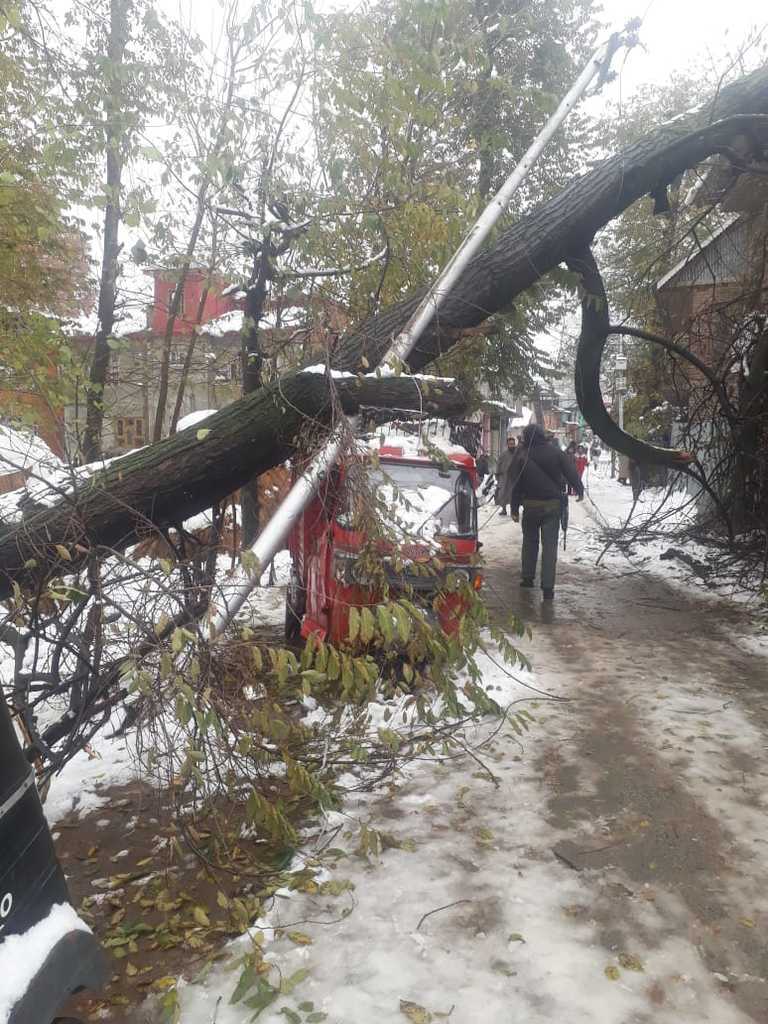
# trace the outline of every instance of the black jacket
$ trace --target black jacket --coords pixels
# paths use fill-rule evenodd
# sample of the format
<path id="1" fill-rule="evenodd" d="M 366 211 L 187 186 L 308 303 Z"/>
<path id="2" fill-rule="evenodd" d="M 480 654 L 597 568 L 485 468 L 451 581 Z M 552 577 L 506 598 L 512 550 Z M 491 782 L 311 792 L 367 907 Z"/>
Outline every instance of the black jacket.
<path id="1" fill-rule="evenodd" d="M 516 457 L 509 470 L 511 489 L 510 501 L 512 515 L 517 514 L 521 503 L 527 499 L 540 500 L 552 500 L 561 498 L 564 490 L 564 478 L 580 498 L 584 495 L 584 488 L 573 461 L 563 452 L 545 439 L 534 438 L 530 446 L 523 445 L 517 452 Z"/>

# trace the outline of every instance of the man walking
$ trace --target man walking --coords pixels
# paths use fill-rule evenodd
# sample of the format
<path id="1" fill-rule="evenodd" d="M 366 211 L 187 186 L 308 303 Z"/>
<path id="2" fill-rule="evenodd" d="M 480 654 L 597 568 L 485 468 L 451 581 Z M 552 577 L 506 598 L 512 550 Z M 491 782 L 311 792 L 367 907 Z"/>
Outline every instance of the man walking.
<path id="1" fill-rule="evenodd" d="M 506 508 L 510 500 L 510 490 L 511 484 L 509 471 L 516 454 L 516 437 L 510 433 L 507 437 L 507 449 L 498 457 L 496 469 L 497 489 L 495 503 L 501 507 L 499 515 L 506 516 Z"/>
<path id="2" fill-rule="evenodd" d="M 553 600 L 554 593 L 558 540 L 562 502 L 565 479 L 577 496 L 577 501 L 583 500 L 584 488 L 572 459 L 548 442 L 542 428 L 533 423 L 524 429 L 515 458 L 509 471 L 510 489 L 510 509 L 514 522 L 519 521 L 519 507 L 523 507 L 522 529 L 523 533 L 521 587 L 533 587 L 540 545 L 542 549 L 541 568 L 541 586 L 544 600 Z"/>

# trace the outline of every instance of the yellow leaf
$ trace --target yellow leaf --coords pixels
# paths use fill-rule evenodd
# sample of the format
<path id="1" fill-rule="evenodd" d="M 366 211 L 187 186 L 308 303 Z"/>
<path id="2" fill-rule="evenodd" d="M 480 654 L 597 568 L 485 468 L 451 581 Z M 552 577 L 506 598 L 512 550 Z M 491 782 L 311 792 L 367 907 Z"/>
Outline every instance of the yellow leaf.
<path id="1" fill-rule="evenodd" d="M 619 980 L 620 976 L 620 972 L 618 968 L 614 965 L 607 965 L 604 970 L 605 976 L 610 980 L 614 981 Z"/>
<path id="2" fill-rule="evenodd" d="M 165 976 L 155 980 L 152 984 L 154 988 L 163 989 L 175 988 L 177 981 L 176 977 L 171 976 Z"/>
<path id="3" fill-rule="evenodd" d="M 423 1007 L 416 1003 L 401 999 L 399 1006 L 400 1012 L 404 1015 L 414 1024 L 429 1024 L 433 1019 L 432 1014 Z"/>
<path id="4" fill-rule="evenodd" d="M 287 937 L 296 945 L 308 945 L 313 943 L 313 939 L 304 933 L 297 931 L 292 931 L 287 933 Z"/>
<path id="5" fill-rule="evenodd" d="M 128 962 L 125 969 L 126 973 L 129 977 L 134 977 L 138 972 L 138 968 L 130 962 Z"/>
<path id="6" fill-rule="evenodd" d="M 633 954 L 621 953 L 618 958 L 620 965 L 626 970 L 641 972 L 644 971 L 643 965 L 639 958 Z"/>
<path id="7" fill-rule="evenodd" d="M 210 921 L 205 910 L 200 906 L 195 906 L 193 909 L 193 916 L 195 921 L 202 926 L 206 927 L 210 927 Z"/>
<path id="8" fill-rule="evenodd" d="M 71 555 L 69 551 L 65 546 L 57 544 L 55 545 L 57 553 L 62 560 L 68 561 L 72 561 Z"/>
<path id="9" fill-rule="evenodd" d="M 755 922 L 751 918 L 745 917 L 739 918 L 739 923 L 743 926 L 749 928 L 755 928 Z"/>

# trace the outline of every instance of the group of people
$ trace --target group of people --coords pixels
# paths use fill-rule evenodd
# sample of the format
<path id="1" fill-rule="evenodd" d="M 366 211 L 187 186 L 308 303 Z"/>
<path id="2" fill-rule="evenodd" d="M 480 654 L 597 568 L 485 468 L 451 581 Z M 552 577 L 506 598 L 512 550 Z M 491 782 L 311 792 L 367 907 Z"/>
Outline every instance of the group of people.
<path id="1" fill-rule="evenodd" d="M 583 464 L 579 470 L 575 457 L 561 450 L 556 438 L 547 435 L 539 425 L 531 424 L 523 429 L 519 444 L 512 433 L 507 438 L 507 447 L 496 463 L 496 503 L 501 506 L 500 515 L 506 515 L 508 507 L 513 522 L 519 522 L 521 507 L 523 540 L 521 560 L 521 587 L 530 588 L 534 586 L 539 552 L 541 548 L 540 582 L 544 601 L 552 601 L 554 596 L 558 541 L 563 506 L 568 500 L 568 494 L 575 495 L 577 501 L 583 501 L 584 489 L 581 478 L 587 463 L 586 448 L 583 455 Z"/>

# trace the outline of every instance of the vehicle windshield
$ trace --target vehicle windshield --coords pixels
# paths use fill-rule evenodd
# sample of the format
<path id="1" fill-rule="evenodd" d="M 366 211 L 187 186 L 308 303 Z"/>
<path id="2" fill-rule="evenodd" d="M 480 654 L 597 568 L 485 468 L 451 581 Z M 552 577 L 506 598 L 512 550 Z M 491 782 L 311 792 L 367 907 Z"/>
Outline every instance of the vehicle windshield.
<path id="1" fill-rule="evenodd" d="M 379 496 L 392 510 L 393 516 L 404 531 L 429 539 L 436 535 L 467 536 L 476 532 L 474 491 L 468 474 L 456 466 L 445 467 L 432 464 L 414 465 L 398 461 L 381 461 L 379 468 L 369 470 L 369 477 Z"/>

